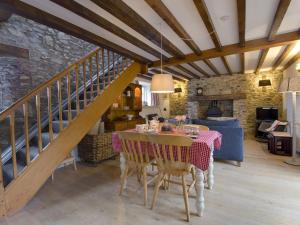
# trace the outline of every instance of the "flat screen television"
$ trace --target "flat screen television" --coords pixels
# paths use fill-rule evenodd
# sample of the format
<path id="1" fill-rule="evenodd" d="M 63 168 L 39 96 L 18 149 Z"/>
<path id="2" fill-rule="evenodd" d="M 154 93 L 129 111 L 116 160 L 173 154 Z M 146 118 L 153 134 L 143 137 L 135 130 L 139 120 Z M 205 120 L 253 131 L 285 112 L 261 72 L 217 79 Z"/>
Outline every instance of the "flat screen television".
<path id="1" fill-rule="evenodd" d="M 277 120 L 278 118 L 278 109 L 274 107 L 260 107 L 256 108 L 256 119 L 259 120 Z"/>

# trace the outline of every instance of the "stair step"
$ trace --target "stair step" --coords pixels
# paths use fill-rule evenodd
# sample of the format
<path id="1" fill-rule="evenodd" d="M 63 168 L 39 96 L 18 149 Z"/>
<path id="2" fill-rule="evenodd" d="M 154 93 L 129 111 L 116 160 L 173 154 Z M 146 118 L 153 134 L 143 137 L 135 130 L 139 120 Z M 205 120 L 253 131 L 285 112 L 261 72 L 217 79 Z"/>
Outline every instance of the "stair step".
<path id="1" fill-rule="evenodd" d="M 11 161 L 10 161 L 4 165 L 3 168 L 3 182 L 5 188 L 11 181 L 12 181 L 14 176 L 13 175 L 13 165 Z M 23 170 L 25 166 L 18 162 L 17 163 L 17 169 L 18 173 L 22 171 Z"/>
<path id="2" fill-rule="evenodd" d="M 87 91 L 86 93 L 86 97 L 87 99 L 91 99 L 91 91 Z M 94 90 L 93 93 L 93 97 L 96 97 L 97 95 L 98 94 L 96 90 Z M 79 98 L 81 100 L 85 99 L 84 98 L 84 94 L 81 94 Z"/>
<path id="3" fill-rule="evenodd" d="M 22 162 L 24 162 L 24 165 L 26 165 L 26 148 L 22 148 L 17 154 L 18 159 Z M 32 160 L 39 154 L 38 151 L 38 147 L 34 146 L 30 146 L 29 150 L 30 154 L 30 160 Z"/>
<path id="4" fill-rule="evenodd" d="M 52 129 L 54 133 L 59 133 L 60 131 L 60 122 L 57 120 L 53 121 L 52 122 Z M 65 120 L 62 121 L 63 128 L 65 128 L 69 123 L 69 121 Z"/>
<path id="5" fill-rule="evenodd" d="M 68 110 L 63 110 L 63 120 L 68 120 Z M 77 110 L 73 109 L 69 110 L 71 111 L 71 115 L 73 119 L 74 118 L 77 116 Z"/>
<path id="6" fill-rule="evenodd" d="M 48 132 L 42 132 L 41 135 L 42 142 L 42 146 L 43 148 L 47 146 L 50 141 L 50 137 Z M 32 146 L 38 146 L 38 136 L 37 134 L 34 138 L 33 136 L 32 142 Z M 59 133 L 53 133 L 53 137 L 55 138 L 58 134 Z"/>

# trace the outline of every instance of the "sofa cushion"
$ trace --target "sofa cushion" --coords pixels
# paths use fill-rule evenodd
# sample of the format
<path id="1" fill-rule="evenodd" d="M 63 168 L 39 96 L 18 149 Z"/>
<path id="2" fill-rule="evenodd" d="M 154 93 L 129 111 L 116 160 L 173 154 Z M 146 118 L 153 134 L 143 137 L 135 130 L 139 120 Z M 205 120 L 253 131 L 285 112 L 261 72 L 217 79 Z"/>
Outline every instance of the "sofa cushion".
<path id="1" fill-rule="evenodd" d="M 210 127 L 214 126 L 225 127 L 231 127 L 236 128 L 240 127 L 240 121 L 237 119 L 228 120 L 224 121 L 207 120 L 201 119 L 193 119 L 192 122 L 194 124 L 202 125 Z"/>

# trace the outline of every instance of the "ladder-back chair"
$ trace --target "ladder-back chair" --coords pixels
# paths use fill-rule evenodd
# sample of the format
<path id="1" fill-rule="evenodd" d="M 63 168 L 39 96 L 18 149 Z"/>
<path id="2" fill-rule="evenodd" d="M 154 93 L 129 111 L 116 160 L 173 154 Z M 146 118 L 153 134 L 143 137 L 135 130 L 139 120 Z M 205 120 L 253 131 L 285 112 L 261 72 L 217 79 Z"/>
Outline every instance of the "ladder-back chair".
<path id="1" fill-rule="evenodd" d="M 122 143 L 122 149 L 124 156 L 126 160 L 126 164 L 124 172 L 121 178 L 121 183 L 120 196 L 124 188 L 125 181 L 129 175 L 129 170 L 136 171 L 138 175 L 138 179 L 142 176 L 142 181 L 144 188 L 144 204 L 147 205 L 147 185 L 154 180 L 147 181 L 147 166 L 154 162 L 154 158 L 149 156 L 147 148 L 142 148 L 142 144 L 147 144 L 148 140 L 146 134 L 131 132 L 118 132 L 118 134 Z"/>
<path id="2" fill-rule="evenodd" d="M 193 142 L 191 138 L 183 136 L 169 135 L 149 135 L 148 138 L 152 145 L 152 149 L 156 160 L 157 166 L 159 172 L 157 180 L 155 186 L 151 209 L 153 209 L 156 203 L 157 198 L 160 186 L 162 185 L 166 176 L 168 177 L 172 176 L 181 177 L 181 183 L 183 190 L 184 200 L 187 217 L 188 222 L 190 218 L 189 210 L 188 191 L 186 182 L 185 177 L 191 173 L 193 173 L 194 166 L 189 163 L 190 155 L 190 147 Z"/>

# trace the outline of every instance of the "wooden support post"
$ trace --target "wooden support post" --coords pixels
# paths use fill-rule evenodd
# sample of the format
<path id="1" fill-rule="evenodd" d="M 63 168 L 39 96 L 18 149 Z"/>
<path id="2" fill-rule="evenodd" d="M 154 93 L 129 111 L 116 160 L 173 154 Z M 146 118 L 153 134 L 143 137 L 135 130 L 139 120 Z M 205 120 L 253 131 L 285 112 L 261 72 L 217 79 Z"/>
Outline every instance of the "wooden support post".
<path id="1" fill-rule="evenodd" d="M 28 102 L 25 102 L 23 105 L 24 124 L 24 132 L 25 140 L 26 156 L 26 165 L 29 166 L 31 161 L 30 156 L 30 149 L 29 140 L 28 123 Z"/>
<path id="2" fill-rule="evenodd" d="M 78 63 L 75 67 L 75 84 L 76 100 L 76 105 L 77 115 L 79 115 L 80 111 L 79 91 L 78 89 L 79 87 L 79 76 L 78 71 L 79 73 L 79 68 Z"/>
<path id="3" fill-rule="evenodd" d="M 17 178 L 18 173 L 17 168 L 16 150 L 15 135 L 15 116 L 14 111 L 10 116 L 10 133 L 11 147 L 12 155 L 13 171 L 13 175 L 14 179 Z"/>
<path id="4" fill-rule="evenodd" d="M 96 54 L 96 66 L 97 80 L 97 93 L 99 96 L 100 92 L 100 87 L 99 72 L 99 51 L 97 51 Z"/>
<path id="5" fill-rule="evenodd" d="M 59 115 L 59 123 L 60 133 L 63 129 L 62 118 L 62 98 L 61 83 L 61 79 L 57 80 L 57 82 L 58 95 L 58 99 Z"/>
<path id="6" fill-rule="evenodd" d="M 37 121 L 38 137 L 38 149 L 39 153 L 41 152 L 43 148 L 42 143 L 42 133 L 41 128 L 42 130 L 41 125 L 41 120 L 40 103 L 40 94 L 37 94 L 36 97 L 36 105 Z"/>

